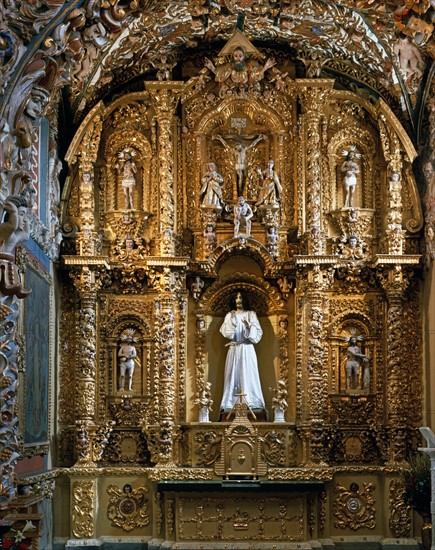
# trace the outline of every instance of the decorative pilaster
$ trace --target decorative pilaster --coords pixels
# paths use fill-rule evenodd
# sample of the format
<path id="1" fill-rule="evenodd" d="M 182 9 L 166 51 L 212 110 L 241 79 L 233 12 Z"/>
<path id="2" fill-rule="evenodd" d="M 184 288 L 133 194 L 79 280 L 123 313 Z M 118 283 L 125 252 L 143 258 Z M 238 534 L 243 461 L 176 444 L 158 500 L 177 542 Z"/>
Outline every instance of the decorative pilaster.
<path id="1" fill-rule="evenodd" d="M 153 96 L 156 111 L 157 127 L 158 170 L 159 202 L 160 256 L 175 256 L 175 202 L 174 179 L 174 166 L 176 166 L 176 153 L 174 149 L 174 112 L 179 99 L 179 93 L 180 87 L 172 84 L 162 83 L 147 83 L 147 88 Z"/>
<path id="2" fill-rule="evenodd" d="M 77 238 L 76 246 L 78 255 L 83 256 L 94 256 L 98 254 L 100 246 L 99 237 L 95 229 L 95 221 L 94 214 L 95 210 L 94 189 L 94 165 L 97 158 L 98 149 L 100 141 L 102 126 L 101 116 L 95 116 L 92 123 L 84 134 L 83 139 L 78 156 L 80 160 L 79 175 L 80 173 L 80 195 L 79 202 L 81 226 Z"/>
<path id="3" fill-rule="evenodd" d="M 304 314 L 305 322 L 297 327 L 302 329 L 303 334 L 298 335 L 298 339 L 305 340 L 305 345 L 301 355 L 302 364 L 299 366 L 302 370 L 301 378 L 306 389 L 305 396 L 302 406 L 302 436 L 305 443 L 303 460 L 305 465 L 324 465 L 326 461 L 325 444 L 325 437 L 323 425 L 327 402 L 328 372 L 325 339 L 325 325 L 327 318 L 328 303 L 325 292 L 332 284 L 333 271 L 323 268 L 317 264 L 308 269 L 300 270 L 300 273 L 305 280 L 299 280 L 300 289 L 305 291 L 304 296 Z"/>
<path id="4" fill-rule="evenodd" d="M 390 461 L 394 463 L 404 461 L 406 456 L 407 432 L 406 434 L 408 404 L 406 398 L 408 394 L 407 381 L 407 369 L 402 362 L 406 356 L 403 352 L 404 320 L 404 292 L 408 285 L 408 279 L 404 273 L 401 265 L 396 265 L 380 275 L 381 283 L 386 293 L 387 305 L 386 325 L 387 347 L 387 401 L 386 406 L 390 431 Z"/>
<path id="5" fill-rule="evenodd" d="M 322 198 L 321 187 L 321 133 L 320 124 L 324 108 L 334 81 L 315 79 L 317 80 L 298 80 L 299 98 L 304 109 L 305 129 L 306 172 L 305 187 L 305 233 L 308 245 L 308 254 L 321 254 L 325 253 L 326 237 L 322 230 L 321 209 Z"/>

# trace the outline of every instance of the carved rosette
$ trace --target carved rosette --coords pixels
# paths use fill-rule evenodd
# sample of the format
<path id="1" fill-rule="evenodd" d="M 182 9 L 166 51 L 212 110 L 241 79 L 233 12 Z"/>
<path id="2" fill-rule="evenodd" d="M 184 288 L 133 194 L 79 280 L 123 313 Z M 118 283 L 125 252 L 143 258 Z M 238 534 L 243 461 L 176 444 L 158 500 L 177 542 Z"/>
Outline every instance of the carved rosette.
<path id="1" fill-rule="evenodd" d="M 95 481 L 74 481 L 72 485 L 72 515 L 71 519 L 72 523 L 72 532 L 74 537 L 79 538 L 89 538 L 93 537 L 95 533 L 94 526 L 94 519 L 95 508 L 94 504 L 96 492 Z"/>
<path id="2" fill-rule="evenodd" d="M 309 254 L 322 254 L 325 250 L 325 236 L 322 231 L 321 208 L 322 195 L 321 188 L 322 181 L 321 176 L 321 138 L 320 123 L 324 107 L 327 101 L 333 81 L 317 81 L 299 81 L 299 98 L 303 106 L 306 128 L 306 179 L 305 186 L 306 208 L 306 218 L 305 223 Z"/>
<path id="3" fill-rule="evenodd" d="M 334 525 L 339 528 L 356 530 L 364 528 L 373 529 L 376 527 L 375 511 L 375 501 L 373 494 L 375 487 L 373 483 L 363 483 L 363 488 L 360 492 L 358 483 L 351 483 L 349 490 L 337 482 L 335 490 L 334 509 L 334 517 L 335 515 Z"/>
<path id="4" fill-rule="evenodd" d="M 107 515 L 113 526 L 119 527 L 128 532 L 136 528 L 144 527 L 148 525 L 150 521 L 147 495 L 148 491 L 148 487 L 140 487 L 134 488 L 127 483 L 122 489 L 115 485 L 108 485 L 107 492 L 110 498 L 107 511 Z"/>

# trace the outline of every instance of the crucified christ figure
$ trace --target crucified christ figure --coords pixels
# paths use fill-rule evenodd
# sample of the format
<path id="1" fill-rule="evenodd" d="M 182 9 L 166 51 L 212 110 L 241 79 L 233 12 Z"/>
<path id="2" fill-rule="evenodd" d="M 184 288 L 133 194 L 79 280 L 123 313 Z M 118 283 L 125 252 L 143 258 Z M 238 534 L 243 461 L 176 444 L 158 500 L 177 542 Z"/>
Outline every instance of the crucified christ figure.
<path id="1" fill-rule="evenodd" d="M 265 135 L 261 134 L 256 137 L 253 142 L 246 146 L 242 145 L 241 141 L 237 141 L 234 147 L 228 144 L 227 140 L 218 134 L 213 137 L 222 143 L 226 152 L 233 156 L 233 163 L 237 176 L 237 196 L 241 196 L 245 195 L 245 188 L 247 172 L 247 152 L 253 149 L 261 140 L 265 139 Z"/>

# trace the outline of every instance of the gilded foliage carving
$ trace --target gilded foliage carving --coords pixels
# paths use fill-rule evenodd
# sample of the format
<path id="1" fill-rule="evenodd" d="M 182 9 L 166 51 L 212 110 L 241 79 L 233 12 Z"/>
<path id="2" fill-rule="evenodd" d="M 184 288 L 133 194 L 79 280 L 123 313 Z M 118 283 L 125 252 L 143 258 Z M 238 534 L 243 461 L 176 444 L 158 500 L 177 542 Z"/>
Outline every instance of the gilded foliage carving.
<path id="1" fill-rule="evenodd" d="M 94 536 L 94 517 L 95 481 L 74 481 L 72 487 L 72 531 L 75 537 L 80 538 L 89 538 Z"/>
<path id="2" fill-rule="evenodd" d="M 261 440 L 261 451 L 263 460 L 269 465 L 277 467 L 280 466 L 285 465 L 286 457 L 286 446 L 285 448 L 286 439 L 284 434 L 273 430 L 271 430 L 264 435 Z"/>
<path id="3" fill-rule="evenodd" d="M 353 530 L 357 530 L 363 528 L 373 529 L 376 527 L 375 504 L 375 500 L 373 494 L 375 487 L 373 483 L 364 482 L 361 492 L 358 483 L 352 482 L 349 489 L 337 483 L 335 489 L 334 510 L 334 526 L 344 529 L 349 528 Z"/>
<path id="4" fill-rule="evenodd" d="M 402 479 L 394 479 L 390 481 L 389 488 L 389 526 L 393 537 L 397 538 L 401 537 L 406 538 L 410 537 L 411 523 L 411 518 L 410 507 L 406 505 L 403 498 L 404 489 L 404 484 Z"/>
<path id="5" fill-rule="evenodd" d="M 210 466 L 220 459 L 221 453 L 221 447 L 222 435 L 212 431 L 205 432 L 201 431 L 196 433 L 194 438 L 195 442 L 195 454 L 199 457 L 197 462 L 199 466 Z"/>
<path id="6" fill-rule="evenodd" d="M 137 487 L 133 487 L 128 483 L 121 489 L 115 485 L 108 485 L 107 492 L 110 497 L 107 512 L 107 516 L 114 526 L 120 527 L 127 532 L 131 531 L 136 528 L 147 526 L 150 522 L 148 506 L 149 501 L 147 497 L 148 491 L 148 487 L 143 486 Z"/>
<path id="7" fill-rule="evenodd" d="M 109 443 L 105 449 L 101 459 L 104 463 L 125 464 L 150 464 L 150 459 L 146 441 L 143 435 L 140 431 L 126 430 L 115 430 L 110 434 Z"/>

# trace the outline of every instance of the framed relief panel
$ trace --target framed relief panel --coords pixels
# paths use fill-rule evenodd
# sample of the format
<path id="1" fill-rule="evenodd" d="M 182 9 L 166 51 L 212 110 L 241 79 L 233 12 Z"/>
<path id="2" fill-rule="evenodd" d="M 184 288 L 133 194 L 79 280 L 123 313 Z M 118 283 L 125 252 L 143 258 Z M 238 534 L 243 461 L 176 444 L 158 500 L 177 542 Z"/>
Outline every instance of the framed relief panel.
<path id="1" fill-rule="evenodd" d="M 50 432 L 49 421 L 51 354 L 50 344 L 51 322 L 51 285 L 49 277 L 45 272 L 33 265 L 26 268 L 26 287 L 32 290 L 31 294 L 24 300 L 24 309 L 25 359 L 25 370 L 22 385 L 24 407 L 21 428 L 25 454 L 37 454 L 47 452 Z"/>

